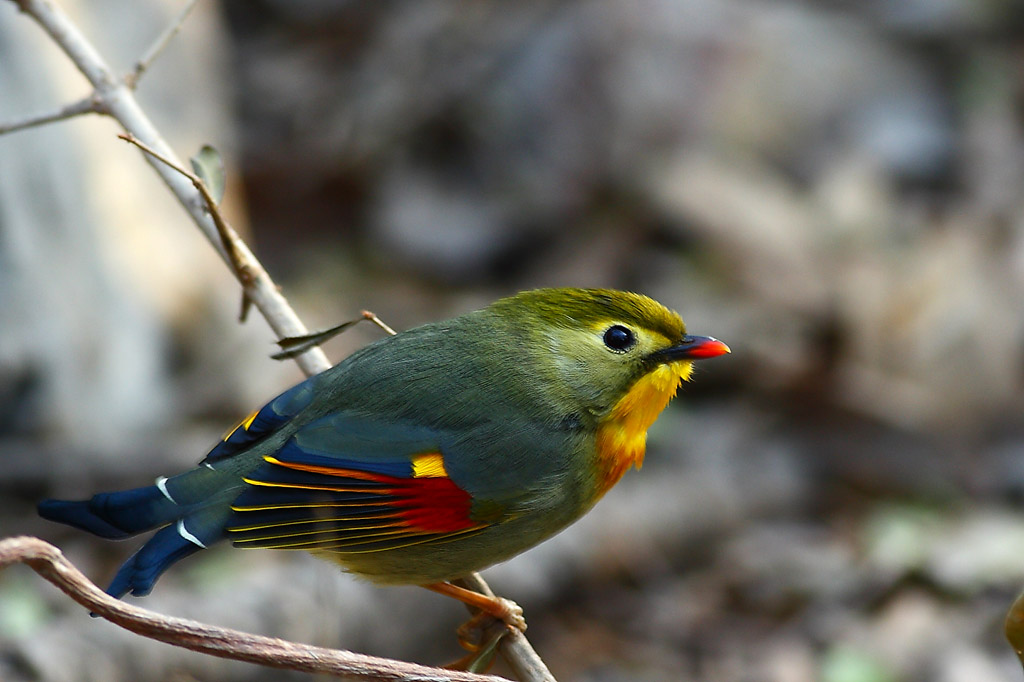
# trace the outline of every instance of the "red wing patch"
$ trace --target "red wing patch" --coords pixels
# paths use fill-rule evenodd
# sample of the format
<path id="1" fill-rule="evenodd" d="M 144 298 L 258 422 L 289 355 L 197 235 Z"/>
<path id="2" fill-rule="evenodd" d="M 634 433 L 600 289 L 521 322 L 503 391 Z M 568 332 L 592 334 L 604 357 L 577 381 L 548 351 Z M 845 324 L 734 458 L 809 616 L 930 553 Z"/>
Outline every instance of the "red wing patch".
<path id="1" fill-rule="evenodd" d="M 469 517 L 471 502 L 469 494 L 459 488 L 449 478 L 418 478 L 405 481 L 403 486 L 395 489 L 395 493 L 400 499 L 393 504 L 402 509 L 402 516 L 410 527 L 430 532 L 446 533 L 463 530 L 476 525 Z"/>
<path id="2" fill-rule="evenodd" d="M 409 476 L 391 475 L 397 467 L 389 467 L 388 474 L 358 468 L 358 462 L 337 459 L 337 465 L 325 463 L 326 457 L 305 457 L 303 461 L 285 461 L 271 456 L 244 481 L 250 486 L 233 502 L 234 518 L 227 528 L 235 546 L 346 552 L 367 552 L 448 539 L 483 529 L 487 525 L 470 519 L 472 497 L 446 476 L 440 453 L 424 453 L 403 464 Z"/>

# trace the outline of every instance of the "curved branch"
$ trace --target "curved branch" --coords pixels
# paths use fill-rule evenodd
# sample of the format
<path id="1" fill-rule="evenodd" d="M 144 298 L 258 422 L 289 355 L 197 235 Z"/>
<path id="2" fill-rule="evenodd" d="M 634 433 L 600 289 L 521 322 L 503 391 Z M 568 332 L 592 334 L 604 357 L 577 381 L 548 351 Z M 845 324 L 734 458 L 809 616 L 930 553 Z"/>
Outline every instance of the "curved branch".
<path id="1" fill-rule="evenodd" d="M 91 612 L 135 633 L 173 645 L 215 656 L 278 668 L 314 673 L 327 673 L 352 682 L 382 681 L 393 682 L 508 682 L 505 678 L 436 668 L 291 642 L 209 625 L 186 619 L 161 615 L 123 602 L 106 594 L 90 581 L 53 545 L 35 537 L 16 537 L 0 540 L 0 568 L 22 562 Z"/>
<path id="2" fill-rule="evenodd" d="M 95 113 L 104 113 L 97 99 L 93 96 L 89 96 L 60 108 L 50 113 L 31 116 L 18 121 L 0 123 L 0 135 L 40 126 L 86 114 Z"/>

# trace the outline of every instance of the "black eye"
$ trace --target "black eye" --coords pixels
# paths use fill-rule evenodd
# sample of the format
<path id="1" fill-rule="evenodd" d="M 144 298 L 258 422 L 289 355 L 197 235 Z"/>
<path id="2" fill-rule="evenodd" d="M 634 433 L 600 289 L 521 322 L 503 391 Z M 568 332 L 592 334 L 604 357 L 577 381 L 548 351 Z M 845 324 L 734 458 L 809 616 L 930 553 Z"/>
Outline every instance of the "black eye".
<path id="1" fill-rule="evenodd" d="M 606 346 L 615 351 L 625 351 L 631 348 L 636 342 L 635 336 L 631 330 L 621 325 L 612 325 L 605 333 L 603 339 Z"/>

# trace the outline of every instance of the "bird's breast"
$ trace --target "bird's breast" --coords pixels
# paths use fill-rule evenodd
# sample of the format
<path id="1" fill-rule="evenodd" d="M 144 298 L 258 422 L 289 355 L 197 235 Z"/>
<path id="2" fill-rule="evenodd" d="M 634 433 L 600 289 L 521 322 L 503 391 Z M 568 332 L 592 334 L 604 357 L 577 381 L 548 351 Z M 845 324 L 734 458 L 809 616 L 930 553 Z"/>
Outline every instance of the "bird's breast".
<path id="1" fill-rule="evenodd" d="M 692 363 L 684 361 L 660 366 L 639 379 L 615 405 L 599 426 L 596 435 L 596 445 L 598 476 L 598 496 L 602 495 L 622 478 L 625 472 L 633 466 L 639 469 L 642 465 L 646 449 L 647 431 L 674 396 L 681 382 L 689 377 L 692 370 Z"/>

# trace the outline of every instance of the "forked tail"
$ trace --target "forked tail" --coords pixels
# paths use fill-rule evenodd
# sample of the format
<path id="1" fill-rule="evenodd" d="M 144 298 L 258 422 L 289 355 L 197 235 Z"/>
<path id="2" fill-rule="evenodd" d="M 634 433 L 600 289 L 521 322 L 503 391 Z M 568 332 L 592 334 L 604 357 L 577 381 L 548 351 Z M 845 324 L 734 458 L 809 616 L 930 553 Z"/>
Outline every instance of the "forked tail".
<path id="1" fill-rule="evenodd" d="M 159 478 L 155 485 L 123 491 L 97 494 L 85 501 L 45 500 L 39 503 L 38 512 L 43 518 L 72 526 L 108 539 L 121 539 L 158 528 L 162 528 L 122 565 L 106 592 L 118 598 L 129 592 L 137 596 L 148 594 L 158 578 L 169 566 L 223 538 L 225 525 L 231 514 L 230 504 L 243 484 L 238 477 L 201 467 L 171 478 Z"/>

